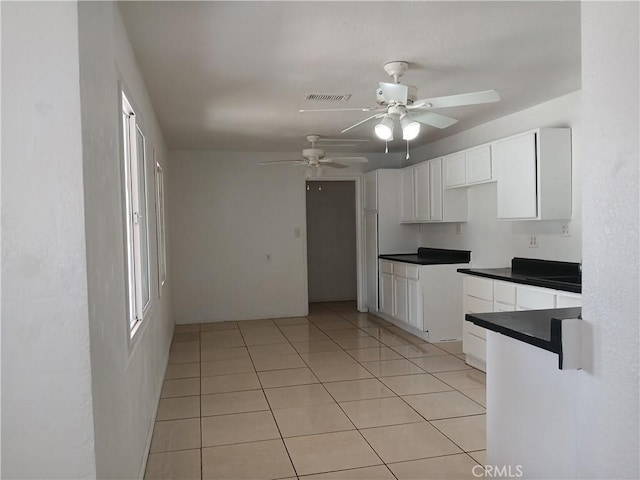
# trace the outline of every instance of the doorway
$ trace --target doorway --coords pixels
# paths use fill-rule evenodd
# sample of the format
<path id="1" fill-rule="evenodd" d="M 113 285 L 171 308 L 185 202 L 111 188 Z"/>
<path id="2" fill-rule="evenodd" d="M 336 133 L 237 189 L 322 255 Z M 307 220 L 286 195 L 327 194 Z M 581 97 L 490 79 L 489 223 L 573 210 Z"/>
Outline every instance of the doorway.
<path id="1" fill-rule="evenodd" d="M 357 242 L 358 238 L 356 190 L 356 180 L 322 180 L 308 180 L 306 184 L 307 249 L 308 303 L 340 301 L 354 301 L 358 299 L 358 253 Z"/>

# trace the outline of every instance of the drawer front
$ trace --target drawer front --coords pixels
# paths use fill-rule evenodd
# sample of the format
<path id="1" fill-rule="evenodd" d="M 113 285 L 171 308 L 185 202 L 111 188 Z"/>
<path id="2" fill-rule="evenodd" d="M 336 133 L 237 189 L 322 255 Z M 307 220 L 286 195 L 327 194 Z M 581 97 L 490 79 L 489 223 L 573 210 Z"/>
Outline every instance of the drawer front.
<path id="1" fill-rule="evenodd" d="M 406 265 L 406 276 L 408 279 L 417 280 L 419 279 L 419 267 L 415 265 Z"/>
<path id="2" fill-rule="evenodd" d="M 486 340 L 478 337 L 470 333 L 466 333 L 463 338 L 463 349 L 464 353 L 475 358 L 480 360 L 485 363 L 486 359 Z"/>
<path id="3" fill-rule="evenodd" d="M 406 278 L 407 276 L 407 264 L 399 263 L 394 263 L 393 266 L 393 274 L 396 276 Z"/>
<path id="4" fill-rule="evenodd" d="M 392 274 L 394 273 L 394 264 L 391 262 L 383 260 L 381 260 L 380 263 L 380 269 L 381 273 Z"/>
<path id="5" fill-rule="evenodd" d="M 509 312 L 514 311 L 516 310 L 516 306 L 512 304 L 509 304 L 509 305 L 497 302 L 494 302 L 494 312 Z"/>
<path id="6" fill-rule="evenodd" d="M 464 313 L 488 313 L 493 312 L 493 302 L 476 298 L 474 297 L 466 296 L 464 305 L 465 311 Z"/>
<path id="7" fill-rule="evenodd" d="M 581 295 L 557 294 L 557 308 L 561 308 L 580 307 L 582 306 Z"/>
<path id="8" fill-rule="evenodd" d="M 487 338 L 486 337 L 486 329 L 483 328 L 476 325 L 471 322 L 467 321 L 465 321 L 463 326 L 463 330 L 464 334 L 469 333 L 483 339 Z"/>
<path id="9" fill-rule="evenodd" d="M 545 290 L 522 287 L 517 287 L 517 303 L 518 309 L 551 309 L 556 307 L 556 296 L 554 292 Z"/>
<path id="10" fill-rule="evenodd" d="M 465 294 L 471 296 L 493 302 L 493 280 L 470 276 L 465 276 Z"/>
<path id="11" fill-rule="evenodd" d="M 497 302 L 508 305 L 516 305 L 516 287 L 514 284 L 496 281 L 494 283 L 494 301 Z"/>

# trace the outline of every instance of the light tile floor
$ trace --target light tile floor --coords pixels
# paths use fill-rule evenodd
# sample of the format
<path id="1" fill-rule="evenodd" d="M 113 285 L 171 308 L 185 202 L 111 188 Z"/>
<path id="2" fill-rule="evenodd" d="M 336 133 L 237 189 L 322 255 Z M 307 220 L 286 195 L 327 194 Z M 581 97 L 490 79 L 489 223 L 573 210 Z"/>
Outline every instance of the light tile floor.
<path id="1" fill-rule="evenodd" d="M 485 459 L 485 374 L 464 364 L 460 342 L 429 344 L 377 317 L 357 312 L 353 301 L 311 305 L 308 317 L 176 326 L 153 435 L 145 479 L 446 479 L 475 478 L 471 470 Z"/>

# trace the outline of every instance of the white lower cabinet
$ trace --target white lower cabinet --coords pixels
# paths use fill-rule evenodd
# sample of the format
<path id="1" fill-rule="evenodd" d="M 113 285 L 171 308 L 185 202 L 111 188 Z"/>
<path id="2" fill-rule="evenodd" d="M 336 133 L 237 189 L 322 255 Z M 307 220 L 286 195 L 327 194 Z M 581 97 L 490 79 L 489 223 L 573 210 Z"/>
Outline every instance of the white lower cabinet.
<path id="1" fill-rule="evenodd" d="M 484 328 L 479 327 L 468 321 L 464 320 L 464 315 L 469 314 L 490 312 L 494 311 L 494 284 L 493 280 L 479 277 L 464 275 L 463 318 L 463 350 L 468 364 L 483 371 L 486 371 L 486 332 Z"/>
<path id="2" fill-rule="evenodd" d="M 557 295 L 557 303 L 556 308 L 564 308 L 581 307 L 582 305 L 581 299 L 581 295 L 567 292 L 564 292 Z"/>
<path id="3" fill-rule="evenodd" d="M 379 315 L 396 325 L 430 342 L 462 340 L 462 329 L 458 320 L 463 312 L 459 300 L 462 293 L 462 280 L 455 270 L 465 267 L 469 264 L 418 265 L 384 260 L 380 260 L 380 304 Z"/>
<path id="4" fill-rule="evenodd" d="M 403 322 L 408 322 L 408 290 L 407 279 L 405 278 L 394 275 L 392 280 L 393 288 L 393 303 L 394 305 L 393 316 Z"/>
<path id="5" fill-rule="evenodd" d="M 508 282 L 468 275 L 464 275 L 463 306 L 463 349 L 467 364 L 486 372 L 486 330 L 464 319 L 464 315 L 471 313 L 505 312 L 510 311 L 577 307 L 581 306 L 581 295 L 572 293 L 537 287 L 520 285 Z"/>
<path id="6" fill-rule="evenodd" d="M 407 293 L 408 315 L 407 321 L 410 325 L 421 331 L 424 331 L 424 319 L 422 315 L 422 297 L 419 279 L 407 279 Z"/>
<path id="7" fill-rule="evenodd" d="M 393 315 L 393 277 L 392 272 L 386 272 L 382 270 L 382 265 L 381 263 L 380 276 L 380 303 L 379 310 L 389 315 Z M 392 269 L 391 262 L 386 262 L 390 269 Z"/>

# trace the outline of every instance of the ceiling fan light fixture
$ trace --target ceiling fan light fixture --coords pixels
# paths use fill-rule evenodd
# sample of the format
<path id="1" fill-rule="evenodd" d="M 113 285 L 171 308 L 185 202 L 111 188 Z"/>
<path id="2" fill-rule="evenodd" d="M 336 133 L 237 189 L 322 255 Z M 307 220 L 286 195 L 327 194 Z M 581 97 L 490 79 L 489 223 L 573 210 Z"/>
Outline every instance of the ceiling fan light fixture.
<path id="1" fill-rule="evenodd" d="M 416 121 L 412 120 L 406 115 L 400 119 L 403 135 L 403 140 L 409 141 L 415 139 L 418 135 L 420 131 L 420 123 Z"/>
<path id="2" fill-rule="evenodd" d="M 378 137 L 383 140 L 388 140 L 392 139 L 393 135 L 393 129 L 395 125 L 394 119 L 388 116 L 385 116 L 379 124 L 375 126 L 375 132 Z"/>

